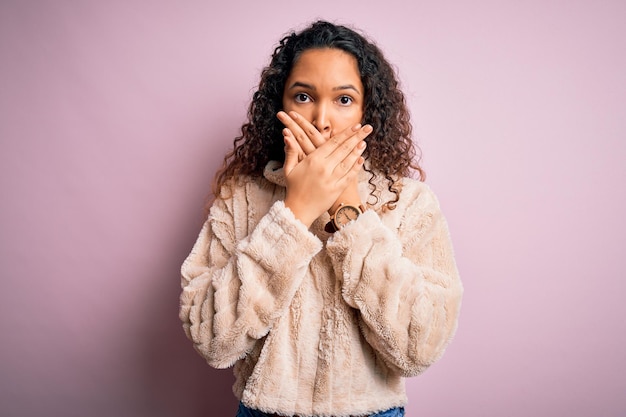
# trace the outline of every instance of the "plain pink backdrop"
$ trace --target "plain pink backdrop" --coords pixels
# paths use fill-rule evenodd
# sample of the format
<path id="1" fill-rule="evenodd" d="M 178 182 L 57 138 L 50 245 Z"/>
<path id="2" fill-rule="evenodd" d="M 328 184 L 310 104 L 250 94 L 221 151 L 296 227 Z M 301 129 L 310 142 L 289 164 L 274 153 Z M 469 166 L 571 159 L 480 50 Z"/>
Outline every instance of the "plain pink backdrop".
<path id="1" fill-rule="evenodd" d="M 5 416 L 234 416 L 230 371 L 211 370 L 193 350 L 178 321 L 179 266 L 192 245 L 202 221 L 202 208 L 213 174 L 241 124 L 260 71 L 281 35 L 320 17 L 360 27 L 380 44 L 399 71 L 414 119 L 415 135 L 423 149 L 428 182 L 438 195 L 449 222 L 466 291 L 459 330 L 443 359 L 420 377 L 408 380 L 408 416 L 626 416 L 626 255 L 626 107 L 626 3 L 622 1 L 379 1 L 255 2 L 163 1 L 15 1 L 0 2 L 0 415 Z"/>

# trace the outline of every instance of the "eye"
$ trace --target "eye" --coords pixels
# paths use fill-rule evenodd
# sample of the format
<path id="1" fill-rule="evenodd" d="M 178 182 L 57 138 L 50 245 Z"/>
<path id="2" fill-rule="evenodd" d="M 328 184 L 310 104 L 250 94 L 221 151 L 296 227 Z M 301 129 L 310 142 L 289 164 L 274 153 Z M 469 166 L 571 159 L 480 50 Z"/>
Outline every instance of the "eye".
<path id="1" fill-rule="evenodd" d="M 340 96 L 338 101 L 340 105 L 345 106 L 349 106 L 353 101 L 352 97 L 344 95 L 345 96 Z"/>
<path id="2" fill-rule="evenodd" d="M 311 99 L 307 94 L 303 93 L 297 93 L 294 97 L 295 101 L 298 103 L 306 103 L 310 101 L 311 101 Z"/>

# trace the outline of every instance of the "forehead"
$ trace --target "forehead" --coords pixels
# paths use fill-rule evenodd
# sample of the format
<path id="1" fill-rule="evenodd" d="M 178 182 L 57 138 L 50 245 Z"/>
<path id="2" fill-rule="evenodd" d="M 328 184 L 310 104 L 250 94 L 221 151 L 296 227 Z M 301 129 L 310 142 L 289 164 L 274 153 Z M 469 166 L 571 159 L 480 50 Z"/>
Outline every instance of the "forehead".
<path id="1" fill-rule="evenodd" d="M 360 84 L 361 81 L 356 58 L 352 55 L 342 50 L 333 48 L 324 48 L 322 49 L 310 49 L 303 52 L 296 61 L 291 71 L 289 78 L 291 80 L 298 78 L 308 78 L 322 80 L 329 83 L 345 84 L 347 82 Z"/>

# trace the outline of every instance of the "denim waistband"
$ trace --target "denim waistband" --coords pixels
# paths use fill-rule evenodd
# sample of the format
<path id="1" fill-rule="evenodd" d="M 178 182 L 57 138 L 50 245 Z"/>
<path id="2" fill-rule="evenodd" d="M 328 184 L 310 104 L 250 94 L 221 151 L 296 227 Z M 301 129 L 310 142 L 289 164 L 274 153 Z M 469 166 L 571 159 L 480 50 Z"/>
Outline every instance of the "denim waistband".
<path id="1" fill-rule="evenodd" d="M 273 417 L 278 416 L 275 414 L 268 414 L 264 412 L 246 407 L 243 403 L 240 402 L 238 411 L 236 417 Z M 403 407 L 397 407 L 390 409 L 373 414 L 368 417 L 404 417 L 405 415 Z"/>

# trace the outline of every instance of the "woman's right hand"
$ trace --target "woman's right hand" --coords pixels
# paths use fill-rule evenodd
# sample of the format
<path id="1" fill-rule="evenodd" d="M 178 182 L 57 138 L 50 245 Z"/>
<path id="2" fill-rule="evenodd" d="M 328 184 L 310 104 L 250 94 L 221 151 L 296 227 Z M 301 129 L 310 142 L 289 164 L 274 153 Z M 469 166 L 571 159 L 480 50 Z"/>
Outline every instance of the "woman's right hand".
<path id="1" fill-rule="evenodd" d="M 281 112 L 278 117 L 287 126 L 283 133 L 285 144 L 285 157 L 284 170 L 287 182 L 287 191 L 284 204 L 294 213 L 294 215 L 308 227 L 325 211 L 327 211 L 350 184 L 354 183 L 364 161 L 361 155 L 366 147 L 364 140 L 373 130 L 370 125 L 356 125 L 345 130 L 325 141 L 319 131 L 297 114 L 291 115 Z"/>

